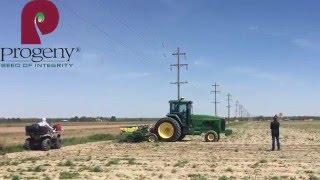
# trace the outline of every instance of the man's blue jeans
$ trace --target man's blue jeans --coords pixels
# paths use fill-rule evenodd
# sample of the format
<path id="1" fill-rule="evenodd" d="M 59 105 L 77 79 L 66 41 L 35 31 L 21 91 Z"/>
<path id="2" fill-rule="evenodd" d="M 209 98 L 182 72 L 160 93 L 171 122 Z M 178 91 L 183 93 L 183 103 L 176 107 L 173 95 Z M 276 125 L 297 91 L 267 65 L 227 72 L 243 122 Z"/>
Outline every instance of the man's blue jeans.
<path id="1" fill-rule="evenodd" d="M 275 150 L 275 141 L 277 141 L 277 147 L 279 151 L 280 149 L 279 134 L 273 134 L 272 137 L 272 150 Z"/>

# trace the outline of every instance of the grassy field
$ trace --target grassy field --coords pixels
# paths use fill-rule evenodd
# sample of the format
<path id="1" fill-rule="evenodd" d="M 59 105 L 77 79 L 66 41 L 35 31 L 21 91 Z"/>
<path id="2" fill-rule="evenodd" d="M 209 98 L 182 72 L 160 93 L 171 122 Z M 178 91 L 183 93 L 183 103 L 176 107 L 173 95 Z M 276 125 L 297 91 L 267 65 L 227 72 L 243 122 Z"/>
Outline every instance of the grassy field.
<path id="1" fill-rule="evenodd" d="M 184 141 L 173 143 L 141 143 L 137 144 L 125 143 L 118 143 L 114 141 L 97 142 L 64 147 L 59 150 L 54 150 L 47 152 L 33 151 L 6 154 L 0 157 L 0 178 L 8 179 L 17 178 L 30 179 L 34 178 L 57 179 L 68 179 L 72 178 L 79 179 L 187 179 L 194 180 L 217 179 L 307 179 L 317 180 L 320 176 L 320 134 L 319 130 L 320 122 L 281 122 L 281 135 L 282 151 L 270 151 L 269 122 L 242 122 L 229 125 L 235 132 L 230 136 L 226 137 L 222 136 L 221 141 L 214 143 L 203 142 L 203 136 L 187 136 Z"/>

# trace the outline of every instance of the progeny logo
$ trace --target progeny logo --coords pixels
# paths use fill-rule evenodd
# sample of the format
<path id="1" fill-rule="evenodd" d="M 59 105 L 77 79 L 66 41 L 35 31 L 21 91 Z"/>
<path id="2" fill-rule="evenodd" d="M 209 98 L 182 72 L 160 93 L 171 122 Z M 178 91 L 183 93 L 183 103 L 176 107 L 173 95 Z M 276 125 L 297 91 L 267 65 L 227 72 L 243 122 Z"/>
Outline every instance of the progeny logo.
<path id="1" fill-rule="evenodd" d="M 0 68 L 9 68 L 13 67 L 18 68 L 23 67 L 36 67 L 34 68 L 53 67 L 58 68 L 73 67 L 73 63 L 71 63 L 71 59 L 75 56 L 76 53 L 80 52 L 80 47 L 44 47 L 41 44 L 41 40 L 40 35 L 44 35 L 48 34 L 52 32 L 57 28 L 59 21 L 59 12 L 56 6 L 52 1 L 46 0 L 28 0 L 27 4 L 26 4 L 22 10 L 21 17 L 21 43 L 24 47 L 0 47 Z M 26 47 L 28 45 L 32 45 L 32 48 Z"/>
<path id="2" fill-rule="evenodd" d="M 48 0 L 35 0 L 28 2 L 24 7 L 21 14 L 21 43 L 24 44 L 41 44 L 40 36 L 39 35 L 37 31 L 37 27 L 43 36 L 44 35 L 48 34 L 54 31 L 58 25 L 59 21 L 59 12 L 57 8 L 54 3 Z"/>
<path id="3" fill-rule="evenodd" d="M 55 60 L 59 60 L 65 62 L 69 62 L 74 52 L 79 52 L 79 49 L 75 48 L 32 48 L 34 49 L 28 48 L 0 48 L 0 61 L 15 60 L 20 60 L 22 59 L 23 61 L 30 60 L 33 62 L 41 62 L 44 60 L 51 60 L 51 61 Z"/>

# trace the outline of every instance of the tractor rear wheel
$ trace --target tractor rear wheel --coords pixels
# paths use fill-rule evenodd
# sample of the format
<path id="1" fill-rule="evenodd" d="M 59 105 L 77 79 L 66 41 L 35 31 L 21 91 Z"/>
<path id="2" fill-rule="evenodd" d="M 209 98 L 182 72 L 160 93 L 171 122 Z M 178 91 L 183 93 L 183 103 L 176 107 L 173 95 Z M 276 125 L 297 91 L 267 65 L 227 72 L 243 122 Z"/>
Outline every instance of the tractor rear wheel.
<path id="1" fill-rule="evenodd" d="M 166 118 L 161 119 L 156 123 L 155 128 L 156 132 L 160 140 L 165 141 L 175 142 L 176 141 L 181 137 L 181 128 L 179 122 L 174 119 L 168 117 Z"/>
<path id="2" fill-rule="evenodd" d="M 219 135 L 214 131 L 208 131 L 205 135 L 205 141 L 208 142 L 215 142 L 219 141 Z"/>
<path id="3" fill-rule="evenodd" d="M 186 135 L 185 133 L 182 133 L 179 139 L 177 140 L 182 141 Z"/>

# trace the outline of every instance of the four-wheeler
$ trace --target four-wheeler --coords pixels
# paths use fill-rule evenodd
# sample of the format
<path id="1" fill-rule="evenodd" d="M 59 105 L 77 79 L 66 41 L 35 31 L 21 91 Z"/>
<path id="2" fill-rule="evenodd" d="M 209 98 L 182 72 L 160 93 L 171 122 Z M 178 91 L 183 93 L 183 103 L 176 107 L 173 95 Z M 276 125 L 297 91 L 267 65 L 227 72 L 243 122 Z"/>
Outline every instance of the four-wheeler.
<path id="1" fill-rule="evenodd" d="M 169 141 L 171 142 L 180 141 L 187 135 L 199 135 L 205 132 L 205 141 L 210 142 L 217 142 L 220 138 L 220 134 L 225 132 L 225 126 L 226 122 L 224 118 L 216 117 L 218 116 L 200 115 L 193 115 L 192 106 L 193 101 L 187 101 L 182 98 L 179 100 L 173 100 L 169 101 L 170 107 L 170 112 L 163 118 L 157 121 L 153 128 L 151 128 L 150 132 L 156 135 L 160 141 Z"/>
<path id="2" fill-rule="evenodd" d="M 61 136 L 62 129 L 60 124 L 57 124 L 53 126 L 54 131 L 50 131 L 48 127 L 39 126 L 38 124 L 32 124 L 34 125 L 26 126 L 25 128 L 26 132 L 26 136 L 30 136 L 25 140 L 24 147 L 27 150 L 36 150 L 41 149 L 39 150 L 47 151 L 51 149 L 60 149 L 62 145 L 62 141 Z"/>

